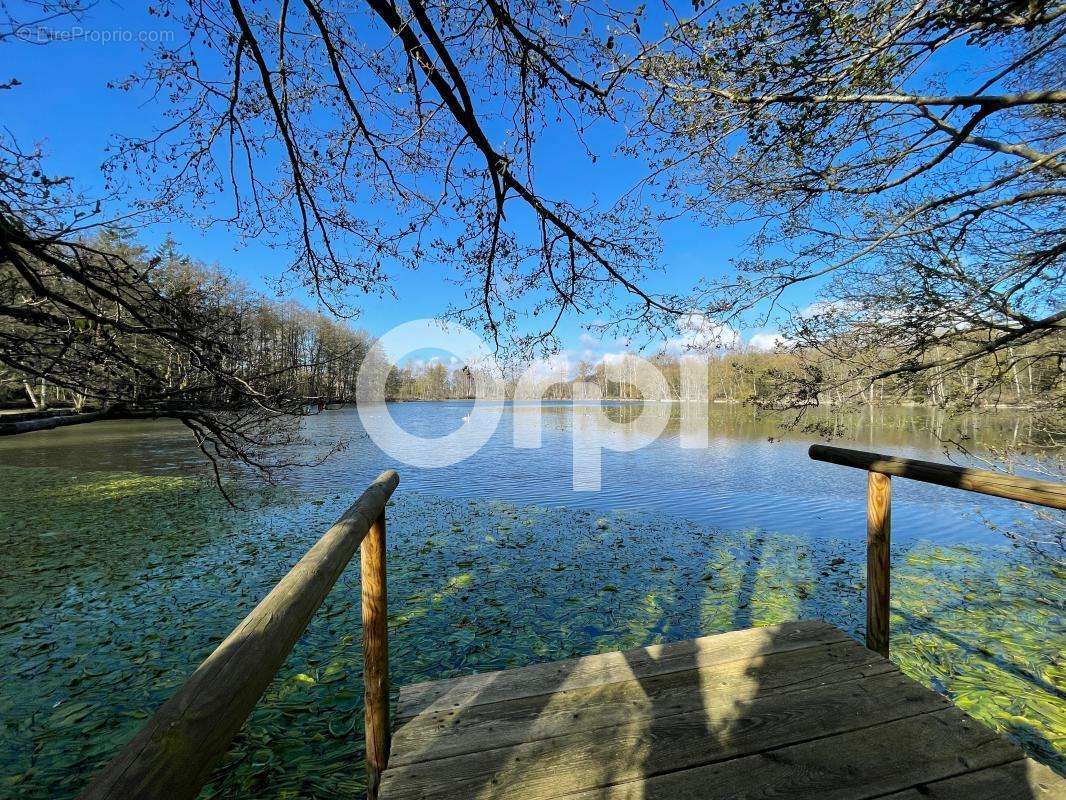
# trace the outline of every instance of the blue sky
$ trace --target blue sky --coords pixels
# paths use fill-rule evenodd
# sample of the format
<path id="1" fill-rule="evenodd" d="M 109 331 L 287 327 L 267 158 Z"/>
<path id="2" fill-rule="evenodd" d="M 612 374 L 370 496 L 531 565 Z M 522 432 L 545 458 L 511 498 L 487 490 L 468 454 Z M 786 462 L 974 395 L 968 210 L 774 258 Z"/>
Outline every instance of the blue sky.
<path id="1" fill-rule="evenodd" d="M 79 187 L 90 193 L 102 187 L 101 165 L 112 137 L 117 134 L 145 134 L 160 125 L 162 106 L 153 99 L 107 87 L 138 69 L 146 56 L 137 37 L 143 31 L 149 38 L 160 30 L 160 19 L 148 16 L 143 5 L 103 1 L 80 22 L 60 21 L 51 27 L 68 33 L 91 32 L 40 45 L 8 41 L 1 45 L 0 80 L 18 79 L 23 85 L 0 93 L 0 117 L 21 144 L 42 143 L 51 172 L 72 176 Z M 235 233 L 221 226 L 205 230 L 178 221 L 144 230 L 141 237 L 151 244 L 171 233 L 183 251 L 207 263 L 217 263 L 255 288 L 273 296 L 275 281 L 288 262 L 288 255 L 258 242 L 240 241 Z M 741 250 L 746 232 L 740 229 L 711 229 L 687 220 L 663 229 L 665 275 L 653 275 L 648 284 L 654 289 L 685 290 L 703 276 L 719 274 Z M 592 142 L 604 154 L 595 166 L 549 131 L 540 145 L 538 181 L 546 192 L 559 198 L 575 187 L 608 202 L 633 181 L 632 166 L 608 156 L 615 143 L 601 136 Z M 377 334 L 412 318 L 438 316 L 450 302 L 461 300 L 461 291 L 432 266 L 416 273 L 400 268 L 390 271 L 397 298 L 353 300 L 362 311 L 353 324 Z M 583 333 L 583 326 L 595 321 L 594 315 L 566 318 L 561 329 L 563 344 L 579 358 L 624 348 L 626 341 L 602 341 Z M 102 41 L 109 31 L 133 31 L 129 41 Z M 741 331 L 745 341 L 768 327 Z M 312 304 L 298 288 L 289 295 Z M 793 302 L 803 303 L 804 297 L 792 297 Z"/>

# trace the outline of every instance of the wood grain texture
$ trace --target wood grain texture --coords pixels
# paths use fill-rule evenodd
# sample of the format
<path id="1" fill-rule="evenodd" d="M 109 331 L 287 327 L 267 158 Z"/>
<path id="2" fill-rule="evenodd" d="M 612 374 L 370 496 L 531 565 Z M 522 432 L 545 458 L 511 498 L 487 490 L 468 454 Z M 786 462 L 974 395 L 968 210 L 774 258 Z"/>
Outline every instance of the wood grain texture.
<path id="1" fill-rule="evenodd" d="M 869 725 L 949 708 L 948 702 L 895 671 L 861 680 L 787 693 L 726 696 L 696 711 L 658 717 L 638 713 L 614 727 L 556 735 L 508 748 L 490 749 L 462 756 L 432 760 L 388 769 L 382 787 L 383 799 L 481 797 L 488 787 L 504 784 L 513 798 L 545 798 L 733 759 L 772 748 Z"/>
<path id="2" fill-rule="evenodd" d="M 846 636 L 831 625 L 817 620 L 802 620 L 777 625 L 730 632 L 687 641 L 652 646 L 627 653 L 612 652 L 561 661 L 537 664 L 506 671 L 485 673 L 401 687 L 396 717 L 398 722 L 426 712 L 453 710 L 481 704 L 493 703 L 628 680 L 734 661 L 741 661 L 757 656 L 848 640 Z"/>
<path id="3" fill-rule="evenodd" d="M 361 543 L 361 599 L 364 663 L 364 711 L 368 793 L 369 800 L 377 799 L 381 775 L 388 762 L 390 748 L 388 622 L 386 561 L 386 521 L 383 509 Z"/>
<path id="4" fill-rule="evenodd" d="M 1002 497 L 1058 509 L 1066 509 L 1066 484 L 1029 478 L 993 471 L 975 469 L 824 445 L 812 445 L 808 450 L 809 457 L 815 460 L 872 471 L 881 474 L 905 478 L 993 496 Z"/>
<path id="5" fill-rule="evenodd" d="M 868 648 L 888 658 L 890 645 L 890 585 L 891 517 L 891 477 L 871 471 L 868 475 L 867 504 L 867 619 L 866 643 Z"/>
<path id="6" fill-rule="evenodd" d="M 510 701 L 421 714 L 409 720 L 395 733 L 389 765 L 397 766 L 502 747 L 565 734 L 624 725 L 637 714 L 647 718 L 673 715 L 732 703 L 756 687 L 760 696 L 803 690 L 896 671 L 896 667 L 852 640 L 714 664 L 702 669 L 651 675 L 644 678 L 561 691 L 552 695 L 546 704 L 542 696 L 523 697 Z"/>
<path id="7" fill-rule="evenodd" d="M 1030 759 L 1025 759 L 1007 764 L 921 785 L 915 788 L 886 796 L 883 800 L 1066 800 L 1066 781 L 1046 766 Z"/>
<path id="8" fill-rule="evenodd" d="M 164 703 L 140 731 L 96 777 L 80 797 L 89 800 L 112 798 L 119 800 L 179 800 L 196 797 L 219 757 L 223 754 L 362 541 L 398 483 L 398 475 L 390 470 L 382 474 L 214 651 L 171 698 Z"/>
<path id="9" fill-rule="evenodd" d="M 769 798 L 788 798 L 792 800 L 853 800 L 872 798 L 971 772 L 1016 761 L 1021 757 L 1018 748 L 953 707 L 747 756 L 639 781 L 601 787 L 569 796 L 568 800 L 750 800 Z M 510 798 L 508 794 L 484 794 L 479 798 Z"/>
<path id="10" fill-rule="evenodd" d="M 382 780 L 380 800 L 549 800 L 770 800 L 854 800 L 888 797 L 896 800 L 1066 800 L 1063 778 L 1024 758 L 1019 748 L 899 672 L 891 662 L 820 623 L 799 622 L 661 646 L 425 684 L 401 692 L 410 707 L 423 709 L 394 733 L 392 758 Z"/>

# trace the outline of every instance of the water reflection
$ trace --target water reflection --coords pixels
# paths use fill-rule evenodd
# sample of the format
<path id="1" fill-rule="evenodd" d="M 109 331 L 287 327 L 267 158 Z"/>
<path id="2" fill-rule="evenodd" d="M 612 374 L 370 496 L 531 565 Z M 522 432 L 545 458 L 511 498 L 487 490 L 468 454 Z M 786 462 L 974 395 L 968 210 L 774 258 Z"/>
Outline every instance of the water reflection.
<path id="1" fill-rule="evenodd" d="M 1022 446 L 1033 434 L 1030 416 L 1017 411 L 955 417 L 932 409 L 871 408 L 862 412 L 816 411 L 793 428 L 782 415 L 759 414 L 747 407 L 716 405 L 695 407 L 708 421 L 707 447 L 691 448 L 682 439 L 682 410 L 678 404 L 605 404 L 602 410 L 568 403 L 507 404 L 501 423 L 486 445 L 472 456 L 442 469 L 419 469 L 397 462 L 368 439 L 353 408 L 328 411 L 306 420 L 307 461 L 340 439 L 350 442 L 346 450 L 319 467 L 296 470 L 285 481 L 321 494 L 352 490 L 369 482 L 386 466 L 400 469 L 406 491 L 424 491 L 445 497 L 482 498 L 599 510 L 642 509 L 684 517 L 726 529 L 760 528 L 807 536 L 863 535 L 865 477 L 857 471 L 810 461 L 805 450 L 830 430 L 839 444 L 943 461 L 948 440 L 960 440 L 976 451 L 1007 445 Z M 0 464 L 191 475 L 205 469 L 183 428 L 171 423 L 113 422 L 7 439 L 0 443 Z M 1025 514 L 1015 503 L 898 480 L 894 508 L 896 539 L 931 538 L 940 541 L 991 541 L 993 536 L 975 514 L 977 507 L 993 523 L 1008 524 Z M 407 432 L 436 439 L 426 447 L 446 447 L 440 438 L 461 426 L 470 402 L 390 403 L 391 415 Z M 539 414 L 542 441 L 536 449 L 515 448 L 515 425 Z M 574 460 L 591 468 L 600 458 L 602 475 L 599 491 L 574 491 Z M 574 436 L 588 445 L 574 454 Z"/>

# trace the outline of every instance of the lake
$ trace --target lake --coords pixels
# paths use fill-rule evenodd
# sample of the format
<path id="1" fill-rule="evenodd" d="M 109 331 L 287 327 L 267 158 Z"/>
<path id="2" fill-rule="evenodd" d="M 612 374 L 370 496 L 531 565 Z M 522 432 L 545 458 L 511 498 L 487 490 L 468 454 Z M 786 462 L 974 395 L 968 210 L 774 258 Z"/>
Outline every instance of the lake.
<path id="1" fill-rule="evenodd" d="M 630 452 L 604 452 L 601 491 L 574 491 L 572 484 L 572 443 L 575 412 L 570 403 L 544 403 L 541 448 L 517 449 L 513 446 L 515 419 L 532 412 L 530 403 L 508 404 L 493 437 L 473 456 L 440 470 L 411 467 L 382 452 L 365 434 L 354 408 L 327 411 L 308 419 L 304 431 L 310 443 L 302 457 L 309 462 L 337 441 L 348 440 L 348 448 L 320 466 L 297 471 L 284 479 L 292 485 L 325 495 L 361 489 L 385 468 L 396 468 L 402 476 L 401 491 L 425 492 L 443 497 L 472 498 L 606 511 L 621 509 L 659 511 L 725 529 L 753 528 L 812 537 L 852 534 L 860 541 L 865 535 L 865 473 L 808 459 L 807 447 L 825 439 L 804 429 L 815 422 L 834 430 L 833 444 L 945 462 L 952 441 L 960 441 L 977 452 L 1025 442 L 1028 422 L 1026 414 L 1002 412 L 954 418 L 930 409 L 871 409 L 867 412 L 839 414 L 817 412 L 790 429 L 790 418 L 734 406 L 706 406 L 710 445 L 705 449 L 681 449 L 677 405 L 606 405 L 604 416 L 616 433 L 639 432 L 667 417 L 664 433 L 649 446 Z M 0 463 L 23 466 L 183 474 L 204 468 L 186 430 L 177 424 L 113 422 L 0 441 Z M 898 541 L 925 538 L 942 543 L 1003 541 L 988 525 L 1006 526 L 1025 516 L 1014 502 L 903 480 L 894 484 L 893 535 Z M 459 428 L 472 405 L 468 401 L 392 403 L 388 410 L 403 429 L 426 438 L 442 436 Z M 587 408 L 577 410 L 578 423 L 608 426 Z M 957 463 L 985 465 L 950 453 Z"/>
<path id="2" fill-rule="evenodd" d="M 602 419 L 558 402 L 544 407 L 542 448 L 514 449 L 513 429 L 532 409 L 508 404 L 487 445 L 465 460 L 438 470 L 409 467 L 382 452 L 364 433 L 354 409 L 332 410 L 307 419 L 302 457 L 309 460 L 343 438 L 348 447 L 320 467 L 294 470 L 279 486 L 234 485 L 241 511 L 223 503 L 183 428 L 169 423 L 104 423 L 0 440 L 0 705 L 0 797 L 71 798 L 382 469 L 395 466 L 403 478 L 389 510 L 390 649 L 393 686 L 808 617 L 821 617 L 860 639 L 864 622 L 865 475 L 856 470 L 810 461 L 805 450 L 818 436 L 739 407 L 710 407 L 708 448 L 682 449 L 677 407 L 613 405 Z M 1021 743 L 1028 753 L 1066 773 L 1066 670 L 1061 653 L 1064 603 L 1062 567 L 1012 547 L 996 529 L 1027 516 L 1018 504 L 900 480 L 894 482 L 892 657 L 907 673 Z M 349 568 L 325 602 L 201 797 L 329 798 L 361 792 L 361 665 L 358 570 Z M 1026 440 L 1026 416 L 1005 413 L 953 419 L 922 409 L 876 409 L 860 414 L 825 414 L 809 420 L 838 433 L 834 443 L 943 461 L 945 440 L 959 439 L 976 451 Z M 664 433 L 639 451 L 603 453 L 601 491 L 573 491 L 571 433 L 576 423 L 579 431 L 624 438 L 663 423 Z M 470 403 L 393 403 L 388 410 L 407 431 L 438 438 L 460 428 Z"/>

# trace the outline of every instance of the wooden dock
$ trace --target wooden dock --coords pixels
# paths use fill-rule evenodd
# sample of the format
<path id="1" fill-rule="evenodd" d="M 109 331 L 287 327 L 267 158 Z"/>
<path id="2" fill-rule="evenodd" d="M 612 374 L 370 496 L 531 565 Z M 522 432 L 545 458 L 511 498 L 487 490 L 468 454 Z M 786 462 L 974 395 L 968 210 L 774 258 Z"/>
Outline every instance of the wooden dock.
<path id="1" fill-rule="evenodd" d="M 891 662 L 823 622 L 802 621 L 739 631 L 683 642 L 409 686 L 401 690 L 391 754 L 381 785 L 380 800 L 452 799 L 699 800 L 753 798 L 939 800 L 1064 800 L 1066 781 L 1044 766 L 1025 758 L 1019 748 L 901 673 Z"/>

